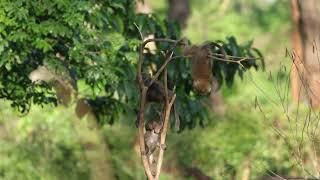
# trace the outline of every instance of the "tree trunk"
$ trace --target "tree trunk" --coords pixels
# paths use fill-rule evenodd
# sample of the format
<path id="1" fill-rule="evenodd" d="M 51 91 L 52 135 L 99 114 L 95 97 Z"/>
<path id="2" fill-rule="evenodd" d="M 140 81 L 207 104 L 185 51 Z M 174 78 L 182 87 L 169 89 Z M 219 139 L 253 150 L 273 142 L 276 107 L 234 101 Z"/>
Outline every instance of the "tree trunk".
<path id="1" fill-rule="evenodd" d="M 213 112 L 217 115 L 221 116 L 221 117 L 225 115 L 225 106 L 222 95 L 220 90 L 217 89 L 219 89 L 219 85 L 217 80 L 214 77 L 212 84 L 210 98 L 210 105 L 209 105 L 212 111 Z"/>
<path id="2" fill-rule="evenodd" d="M 306 96 L 308 100 L 312 107 L 319 108 L 320 106 L 320 54 L 319 50 L 320 42 L 320 0 L 292 0 L 293 12 L 294 21 L 296 25 L 297 29 L 297 36 L 293 38 L 295 44 L 294 45 L 297 49 L 301 49 L 301 55 L 304 72 L 302 70 L 303 77 L 301 82 L 302 86 L 306 86 Z M 293 91 L 295 99 L 300 99 L 296 92 L 297 88 L 294 81 L 293 86 Z M 299 45 L 299 41 L 301 41 L 301 46 Z M 297 71 L 300 71 L 299 66 Z"/>
<path id="3" fill-rule="evenodd" d="M 175 20 L 180 24 L 182 28 L 185 28 L 187 24 L 187 20 L 190 14 L 190 9 L 189 0 L 168 0 L 169 6 L 168 17 L 169 17 L 174 20 Z"/>
<path id="4" fill-rule="evenodd" d="M 241 180 L 248 180 L 250 179 L 251 167 L 250 158 L 247 158 L 244 163 L 243 166 L 242 172 L 240 173 L 242 173 L 241 178 Z"/>
<path id="5" fill-rule="evenodd" d="M 293 24 L 292 37 L 292 42 L 293 54 L 294 54 L 291 74 L 291 79 L 292 93 L 293 99 L 296 103 L 303 99 L 302 98 L 304 88 L 302 88 L 302 84 L 301 80 L 303 76 L 303 72 L 302 59 L 302 43 L 299 29 L 300 19 L 300 11 L 298 5 L 298 1 L 296 0 L 291 0 L 291 5 L 292 11 L 291 15 Z"/>

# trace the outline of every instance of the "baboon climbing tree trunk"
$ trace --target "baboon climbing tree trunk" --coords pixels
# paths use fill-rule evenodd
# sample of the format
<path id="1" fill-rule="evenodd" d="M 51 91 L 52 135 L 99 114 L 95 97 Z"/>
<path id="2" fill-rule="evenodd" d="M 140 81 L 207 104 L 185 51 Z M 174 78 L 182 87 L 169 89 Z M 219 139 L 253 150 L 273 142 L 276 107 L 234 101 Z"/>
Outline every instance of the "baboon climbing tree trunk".
<path id="1" fill-rule="evenodd" d="M 293 45 L 295 52 L 296 50 L 295 65 L 292 75 L 292 84 L 293 96 L 295 100 L 299 100 L 299 94 L 304 93 L 312 107 L 319 108 L 320 106 L 320 48 L 320 0 L 291 0 L 292 10 L 292 17 L 294 24 L 295 29 L 293 33 Z M 301 91 L 305 89 L 305 92 Z"/>

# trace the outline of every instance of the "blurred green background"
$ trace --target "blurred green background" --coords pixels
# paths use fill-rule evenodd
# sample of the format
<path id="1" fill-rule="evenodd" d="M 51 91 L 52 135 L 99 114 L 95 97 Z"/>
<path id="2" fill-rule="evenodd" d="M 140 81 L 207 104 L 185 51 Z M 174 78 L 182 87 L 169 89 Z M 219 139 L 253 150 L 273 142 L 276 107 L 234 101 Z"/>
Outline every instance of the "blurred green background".
<path id="1" fill-rule="evenodd" d="M 230 35 L 236 36 L 240 43 L 249 39 L 254 40 L 254 46 L 261 50 L 266 60 L 266 71 L 262 72 L 250 71 L 244 75 L 244 79 L 237 78 L 232 88 L 222 87 L 219 92 L 222 96 L 222 110 L 217 111 L 213 110 L 204 128 L 198 127 L 178 133 L 169 132 L 167 146 L 161 179 L 165 180 L 176 179 L 197 179 L 192 173 L 200 172 L 216 180 L 244 179 L 247 173 L 251 179 L 262 179 L 277 175 L 299 177 L 318 174 L 313 162 L 314 154 L 314 146 L 319 147 L 320 143 L 314 144 L 301 129 L 304 128 L 304 110 L 300 115 L 295 114 L 295 105 L 285 101 L 285 106 L 279 94 L 285 96 L 289 93 L 288 79 L 290 71 L 290 61 L 285 56 L 286 48 L 291 49 L 291 32 L 290 3 L 285 0 L 190 0 L 191 14 L 188 20 L 188 24 L 182 34 L 195 43 L 200 43 L 208 39 L 219 39 L 223 40 Z M 65 108 L 41 107 L 33 106 L 29 114 L 23 116 L 10 107 L 7 102 L 0 101 L 0 178 L 7 180 L 58 180 L 113 179 L 145 179 L 142 164 L 138 155 L 137 132 L 133 122 L 128 124 L 124 115 L 117 123 L 99 128 L 96 124 L 89 121 L 76 119 L 72 108 Z M 166 0 L 146 0 L 153 12 L 162 16 L 166 16 L 168 5 Z M 288 109 L 296 123 L 291 122 L 283 110 L 284 106 Z"/>

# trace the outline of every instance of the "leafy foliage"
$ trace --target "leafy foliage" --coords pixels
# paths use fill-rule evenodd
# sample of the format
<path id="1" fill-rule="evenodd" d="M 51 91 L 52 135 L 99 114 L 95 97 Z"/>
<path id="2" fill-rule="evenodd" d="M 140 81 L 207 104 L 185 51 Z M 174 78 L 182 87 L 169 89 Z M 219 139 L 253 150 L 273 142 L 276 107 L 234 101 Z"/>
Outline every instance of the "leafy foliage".
<path id="1" fill-rule="evenodd" d="M 236 179 L 241 179 L 240 175 L 245 167 L 245 162 L 249 160 L 251 169 L 250 172 L 250 178 L 255 179 L 261 179 L 261 175 L 268 174 L 268 169 L 281 169 L 278 167 L 274 167 L 280 165 L 283 169 L 281 170 L 285 171 L 288 169 L 287 165 L 290 164 L 290 149 L 281 139 L 274 137 L 275 135 L 271 133 L 264 121 L 257 113 L 250 113 L 241 111 L 235 107 L 233 110 L 231 107 L 229 113 L 223 117 L 213 117 L 216 121 L 215 125 L 211 126 L 205 130 L 197 128 L 179 136 L 183 140 L 175 142 L 173 141 L 171 145 L 177 147 L 172 149 L 178 149 L 179 162 L 185 167 L 196 165 L 214 179 L 230 179 L 236 177 Z"/>
<path id="2" fill-rule="evenodd" d="M 19 179 L 31 180 L 38 179 L 61 179 L 80 180 L 89 179 L 90 175 L 90 166 L 83 151 L 83 145 L 79 139 L 79 135 L 75 133 L 70 121 L 72 117 L 73 113 L 69 113 L 65 110 L 65 112 L 53 111 L 48 108 L 45 114 L 42 109 L 38 108 L 38 112 L 35 113 L 35 111 L 28 116 L 23 117 L 20 121 L 16 120 L 15 116 L 8 112 L 4 112 L 4 109 L 8 109 L 7 104 L 8 103 L 2 102 L 1 111 L 1 115 L 6 118 L 1 118 L 7 130 L 8 129 L 6 138 L 0 138 L 0 144 L 2 148 L 0 148 L 0 179 L 12 180 Z M 15 128 L 11 127 L 14 123 Z"/>
<path id="3" fill-rule="evenodd" d="M 253 41 L 250 41 L 241 45 L 238 44 L 235 38 L 236 37 L 231 36 L 226 39 L 226 42 L 222 41 L 217 41 L 222 44 L 222 48 L 226 51 L 227 55 L 242 57 L 252 58 L 245 61 L 240 62 L 243 66 L 243 67 L 236 63 L 227 63 L 219 61 L 216 61 L 213 66 L 213 73 L 220 85 L 221 83 L 222 85 L 224 79 L 228 86 L 230 86 L 233 84 L 234 78 L 237 72 L 240 77 L 243 78 L 243 74 L 246 70 L 251 68 L 252 67 L 253 67 L 257 70 L 259 66 L 263 69 L 265 68 L 263 56 L 258 49 L 252 47 Z M 222 53 L 217 49 L 213 49 L 213 52 Z M 236 61 L 240 61 L 242 59 L 241 58 L 236 60 Z M 260 65 L 256 62 L 260 60 Z M 259 60 L 253 58 L 257 58 L 255 57 L 260 58 Z"/>
<path id="4" fill-rule="evenodd" d="M 11 101 L 13 107 L 24 113 L 28 112 L 32 104 L 58 104 L 60 97 L 55 94 L 61 91 L 50 82 L 40 79 L 40 81 L 32 81 L 29 76 L 38 68 L 43 66 L 63 79 L 69 81 L 63 83 L 71 83 L 76 93 L 88 99 L 100 122 L 113 123 L 119 113 L 131 114 L 136 111 L 138 94 L 135 82 L 135 66 L 137 62 L 137 51 L 140 41 L 140 34 L 134 23 L 138 26 L 143 36 L 154 34 L 155 38 L 180 39 L 180 27 L 168 20 L 162 19 L 154 15 L 136 14 L 134 10 L 135 1 L 125 0 L 114 1 L 110 0 L 86 1 L 62 0 L 46 1 L 42 2 L 22 0 L 16 1 L 2 0 L 0 4 L 0 97 Z M 183 115 L 182 127 L 194 127 L 198 122 L 203 125 L 203 120 L 206 113 L 202 100 L 193 92 L 189 69 L 190 63 L 185 59 L 180 59 L 169 65 L 169 78 L 173 87 L 175 83 L 178 96 L 177 110 Z M 237 69 L 241 77 L 242 72 L 236 64 L 223 64 L 222 62 L 215 65 L 213 71 L 221 84 L 223 75 L 227 84 L 231 84 Z M 252 43 L 240 47 L 232 37 L 225 42 L 219 41 L 230 55 L 254 56 L 253 52 L 250 50 Z M 157 50 L 155 54 L 149 53 L 145 54 L 148 63 L 144 65 L 150 68 L 154 64 L 158 68 L 163 59 L 161 53 L 172 47 L 167 43 L 156 43 Z M 254 62 L 247 62 L 246 67 L 257 66 Z M 180 50 L 176 50 L 175 55 L 181 55 Z M 77 88 L 80 81 L 84 87 Z M 82 92 L 83 88 L 91 90 Z"/>

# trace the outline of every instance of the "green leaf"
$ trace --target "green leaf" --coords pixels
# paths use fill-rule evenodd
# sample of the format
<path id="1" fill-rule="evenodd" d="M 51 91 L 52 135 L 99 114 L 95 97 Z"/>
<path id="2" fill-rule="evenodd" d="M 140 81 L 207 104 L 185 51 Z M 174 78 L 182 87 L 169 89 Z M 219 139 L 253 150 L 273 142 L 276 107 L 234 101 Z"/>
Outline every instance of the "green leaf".
<path id="1" fill-rule="evenodd" d="M 125 38 L 120 34 L 115 32 L 113 33 L 109 33 L 106 38 L 111 44 L 112 48 L 117 51 L 118 50 L 124 45 L 125 41 Z"/>
<path id="2" fill-rule="evenodd" d="M 52 46 L 45 40 L 43 39 L 37 38 L 35 42 L 34 43 L 35 47 L 39 49 L 43 50 L 43 52 L 48 52 L 46 51 L 52 50 Z"/>

